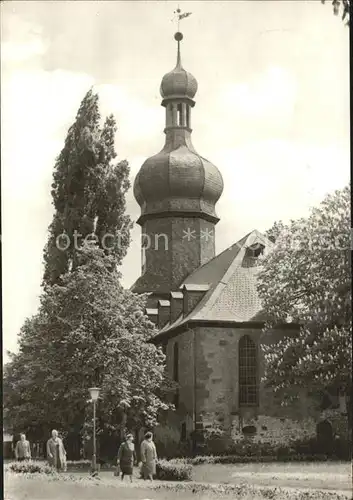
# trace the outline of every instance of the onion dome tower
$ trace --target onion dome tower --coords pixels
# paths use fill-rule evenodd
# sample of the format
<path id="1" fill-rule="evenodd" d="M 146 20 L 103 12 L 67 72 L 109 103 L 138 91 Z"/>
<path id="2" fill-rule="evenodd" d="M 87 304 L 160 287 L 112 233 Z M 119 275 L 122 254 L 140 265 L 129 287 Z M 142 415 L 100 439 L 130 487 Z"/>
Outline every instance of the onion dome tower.
<path id="1" fill-rule="evenodd" d="M 215 256 L 215 239 L 214 228 L 218 220 L 215 210 L 215 206 L 223 191 L 223 181 L 219 170 L 210 162 L 196 152 L 191 141 L 191 111 L 195 104 L 194 97 L 197 91 L 198 85 L 194 76 L 182 67 L 180 52 L 180 42 L 184 37 L 179 31 L 174 37 L 177 42 L 177 63 L 175 68 L 163 77 L 160 88 L 162 99 L 162 106 L 166 108 L 165 145 L 161 151 L 145 161 L 135 179 L 134 188 L 134 195 L 141 208 L 141 215 L 137 222 L 142 228 L 142 274 L 132 288 L 137 293 L 151 292 L 156 299 L 166 297 L 170 292 L 176 289 L 189 274 Z"/>

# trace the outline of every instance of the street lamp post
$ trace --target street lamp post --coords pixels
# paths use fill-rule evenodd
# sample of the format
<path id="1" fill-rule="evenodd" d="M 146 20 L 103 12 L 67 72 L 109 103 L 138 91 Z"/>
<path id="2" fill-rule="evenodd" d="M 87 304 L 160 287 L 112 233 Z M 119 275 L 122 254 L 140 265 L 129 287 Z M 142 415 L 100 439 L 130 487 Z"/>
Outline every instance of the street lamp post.
<path id="1" fill-rule="evenodd" d="M 90 388 L 89 389 L 91 399 L 93 403 L 93 445 L 92 466 L 92 472 L 93 474 L 97 474 L 96 452 L 96 404 L 99 396 L 100 388 L 94 387 Z"/>

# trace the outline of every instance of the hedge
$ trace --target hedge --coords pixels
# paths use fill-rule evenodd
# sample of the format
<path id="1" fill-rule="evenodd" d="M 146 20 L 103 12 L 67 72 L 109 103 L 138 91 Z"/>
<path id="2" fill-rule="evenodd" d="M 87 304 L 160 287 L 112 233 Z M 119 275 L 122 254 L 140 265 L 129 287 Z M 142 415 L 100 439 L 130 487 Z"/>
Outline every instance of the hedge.
<path id="1" fill-rule="evenodd" d="M 202 455 L 191 458 L 186 458 L 187 462 L 193 465 L 210 464 L 226 464 L 249 463 L 259 463 L 282 462 L 320 462 L 334 460 L 338 459 L 334 457 L 329 457 L 326 455 L 297 455 L 275 456 L 267 455 L 269 456 L 256 456 L 254 455 L 250 456 L 228 455 L 215 456 L 211 455 Z"/>
<path id="2" fill-rule="evenodd" d="M 156 468 L 156 479 L 166 481 L 192 481 L 192 473 L 193 469 L 192 464 L 188 463 L 187 459 L 176 459 L 168 460 L 162 459 L 157 461 Z M 140 476 L 142 479 L 142 470 L 140 470 Z"/>
<path id="3" fill-rule="evenodd" d="M 191 481 L 192 477 L 192 465 L 183 460 L 171 460 L 169 461 L 165 460 L 161 460 L 157 462 L 156 467 L 156 475 L 157 479 L 161 480 L 172 481 Z"/>

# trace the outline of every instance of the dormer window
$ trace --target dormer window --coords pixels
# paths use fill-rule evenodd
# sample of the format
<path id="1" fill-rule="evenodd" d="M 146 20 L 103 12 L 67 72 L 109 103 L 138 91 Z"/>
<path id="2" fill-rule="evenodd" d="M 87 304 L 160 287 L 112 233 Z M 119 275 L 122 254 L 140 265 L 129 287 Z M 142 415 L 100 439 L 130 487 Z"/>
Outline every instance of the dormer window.
<path id="1" fill-rule="evenodd" d="M 264 253 L 265 246 L 263 244 L 259 243 L 255 243 L 253 244 L 247 248 L 246 253 L 246 257 L 258 258 L 258 257 Z"/>

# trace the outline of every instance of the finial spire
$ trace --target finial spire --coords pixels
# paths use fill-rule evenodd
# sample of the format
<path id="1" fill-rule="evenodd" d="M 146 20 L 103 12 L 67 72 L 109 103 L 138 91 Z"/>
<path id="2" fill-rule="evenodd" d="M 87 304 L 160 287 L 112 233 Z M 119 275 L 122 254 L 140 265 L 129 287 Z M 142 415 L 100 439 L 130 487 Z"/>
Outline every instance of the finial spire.
<path id="1" fill-rule="evenodd" d="M 178 31 L 179 32 L 175 33 L 174 37 L 177 42 L 178 46 L 177 47 L 177 63 L 176 67 L 182 68 L 181 67 L 181 63 L 180 46 L 180 42 L 183 38 L 183 34 L 182 33 Z"/>

